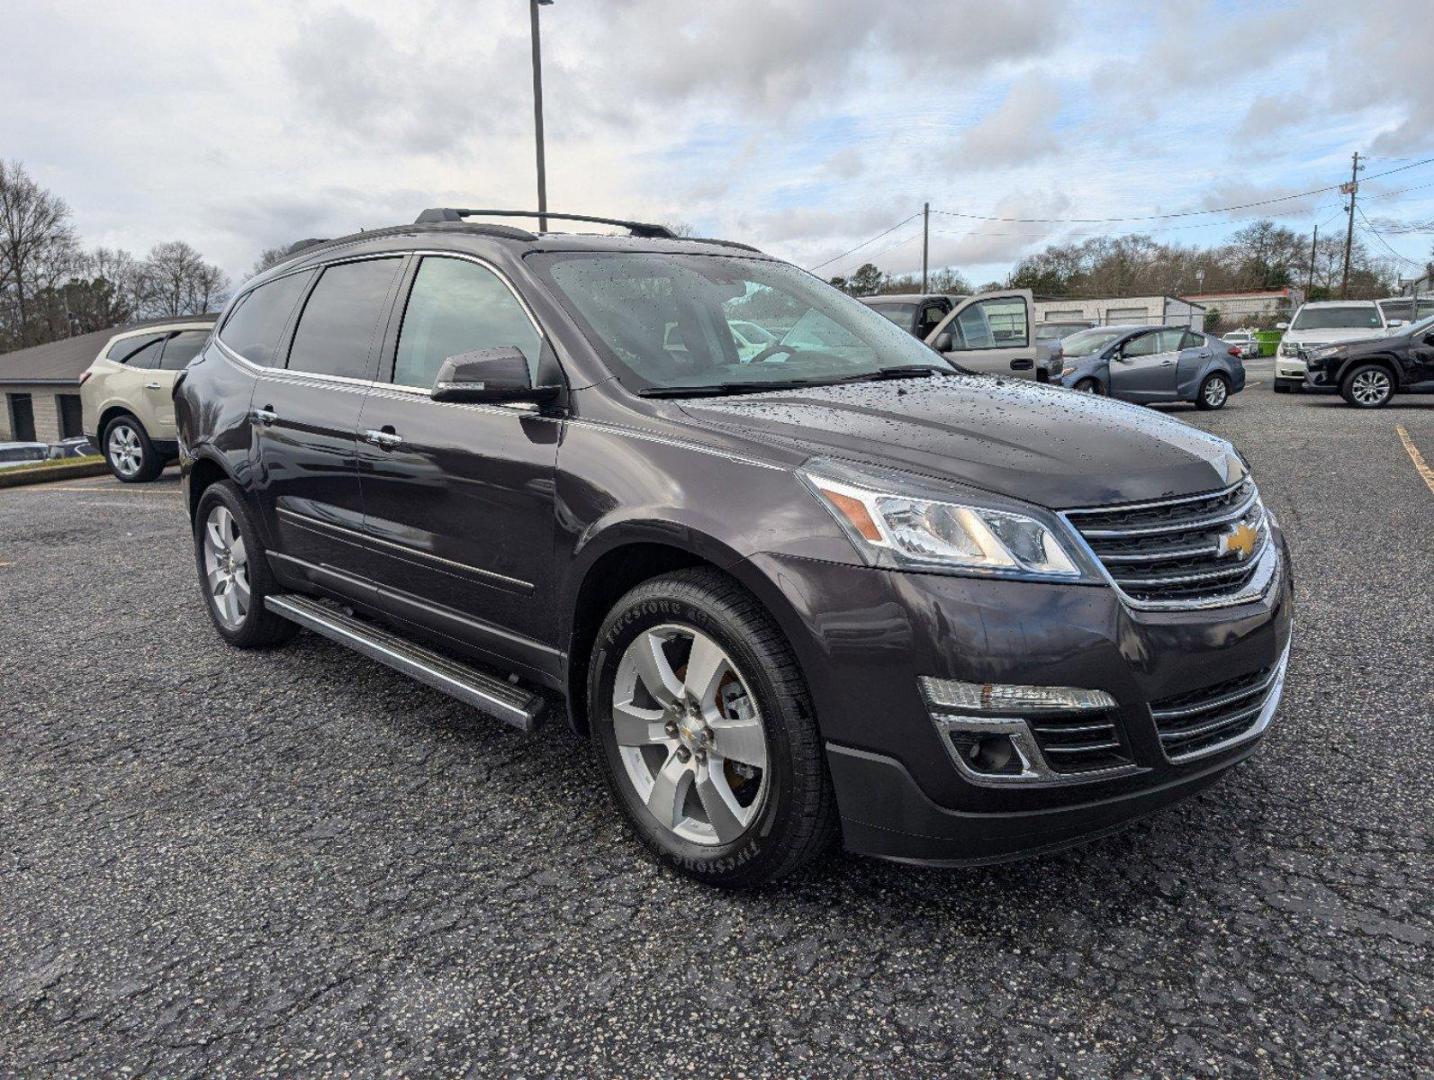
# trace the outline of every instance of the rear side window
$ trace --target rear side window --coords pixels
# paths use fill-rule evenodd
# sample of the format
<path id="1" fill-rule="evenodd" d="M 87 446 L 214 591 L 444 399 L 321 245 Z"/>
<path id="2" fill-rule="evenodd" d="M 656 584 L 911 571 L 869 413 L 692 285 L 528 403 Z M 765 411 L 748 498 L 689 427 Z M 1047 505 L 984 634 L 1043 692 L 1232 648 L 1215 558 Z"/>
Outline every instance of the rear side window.
<path id="1" fill-rule="evenodd" d="M 518 347 L 527 359 L 531 376 L 536 380 L 541 341 L 539 333 L 511 292 L 493 272 L 466 260 L 428 256 L 419 267 L 405 312 L 397 348 L 393 381 L 404 386 L 430 387 L 444 359 L 479 348 Z M 680 347 L 680 334 L 676 334 L 674 348 Z"/>
<path id="2" fill-rule="evenodd" d="M 1187 330 L 1182 338 L 1181 349 L 1199 348 L 1204 347 L 1206 343 L 1203 336 Z"/>
<path id="3" fill-rule="evenodd" d="M 152 334 L 123 338 L 113 343 L 106 353 L 106 359 L 122 364 L 127 362 L 138 353 L 149 345 L 162 341 L 163 335 Z"/>
<path id="4" fill-rule="evenodd" d="M 325 269 L 303 309 L 289 354 L 288 367 L 292 370 L 364 380 L 373 379 L 373 338 L 389 292 L 402 260 L 397 258 L 384 258 L 334 265 Z"/>
<path id="5" fill-rule="evenodd" d="M 184 369 L 203 346 L 209 335 L 208 330 L 189 330 L 179 332 L 168 339 L 164 346 L 160 364 L 161 369 L 175 371 Z"/>
<path id="6" fill-rule="evenodd" d="M 280 339 L 294 306 L 311 277 L 308 273 L 296 273 L 274 280 L 256 288 L 241 298 L 226 320 L 219 334 L 220 340 L 229 348 L 250 362 L 262 366 L 273 366 Z"/>
<path id="7" fill-rule="evenodd" d="M 160 367 L 161 353 L 165 338 L 159 337 L 151 340 L 138 349 L 130 353 L 123 362 L 131 368 L 146 369 L 152 369 Z"/>

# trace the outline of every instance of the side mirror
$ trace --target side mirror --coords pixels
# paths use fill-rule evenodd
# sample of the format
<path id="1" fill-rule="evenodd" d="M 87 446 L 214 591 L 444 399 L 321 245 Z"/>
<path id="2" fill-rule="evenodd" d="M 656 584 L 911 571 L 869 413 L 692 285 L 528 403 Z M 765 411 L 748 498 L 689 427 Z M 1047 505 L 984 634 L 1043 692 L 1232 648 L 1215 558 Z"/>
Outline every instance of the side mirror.
<path id="1" fill-rule="evenodd" d="M 1280 321 L 1275 324 L 1275 328 L 1282 331 L 1288 330 L 1290 324 L 1286 321 Z"/>
<path id="2" fill-rule="evenodd" d="M 1407 320 L 1397 319 L 1390 319 L 1387 326 L 1392 329 L 1404 326 Z"/>
<path id="3" fill-rule="evenodd" d="M 943 353 L 952 351 L 953 347 L 952 335 L 948 332 L 943 332 L 937 336 L 932 346 L 939 352 Z"/>
<path id="4" fill-rule="evenodd" d="M 533 387 L 526 356 L 516 347 L 500 347 L 475 350 L 447 358 L 441 365 L 430 393 L 432 400 L 443 402 L 472 403 L 534 402 L 548 400 L 556 394 L 557 387 Z"/>

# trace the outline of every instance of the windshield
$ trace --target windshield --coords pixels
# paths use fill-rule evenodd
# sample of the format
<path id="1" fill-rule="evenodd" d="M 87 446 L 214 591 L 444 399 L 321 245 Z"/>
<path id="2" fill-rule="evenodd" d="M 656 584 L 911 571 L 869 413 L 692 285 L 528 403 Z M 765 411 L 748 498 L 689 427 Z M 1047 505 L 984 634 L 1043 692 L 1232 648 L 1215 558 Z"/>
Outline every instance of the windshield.
<path id="1" fill-rule="evenodd" d="M 893 368 L 915 368 L 920 373 L 956 371 L 941 356 L 873 310 L 793 266 L 775 261 L 733 257 L 660 253 L 566 252 L 540 255 L 530 260 L 558 289 L 624 385 L 643 393 L 694 387 L 707 392 L 731 387 L 732 391 L 835 382 L 890 373 Z M 731 330 L 752 323 L 775 339 L 759 348 L 740 347 Z"/>
<path id="2" fill-rule="evenodd" d="M 1362 306 L 1344 306 L 1313 308 L 1306 307 L 1301 309 L 1291 326 L 1292 330 L 1343 329 L 1347 328 L 1380 330 L 1384 327 L 1375 305 Z"/>
<path id="3" fill-rule="evenodd" d="M 1062 352 L 1067 357 L 1079 357 L 1093 355 L 1121 336 L 1125 331 L 1117 329 L 1101 328 L 1091 328 L 1074 334 L 1062 340 Z"/>

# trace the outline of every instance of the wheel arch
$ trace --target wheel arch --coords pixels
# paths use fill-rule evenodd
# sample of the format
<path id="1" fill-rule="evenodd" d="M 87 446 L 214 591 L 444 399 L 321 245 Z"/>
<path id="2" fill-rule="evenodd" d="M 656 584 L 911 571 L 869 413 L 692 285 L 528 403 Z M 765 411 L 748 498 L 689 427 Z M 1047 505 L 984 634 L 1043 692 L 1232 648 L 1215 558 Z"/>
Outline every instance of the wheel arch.
<path id="1" fill-rule="evenodd" d="M 221 459 L 209 453 L 201 452 L 187 468 L 187 508 L 190 521 L 192 526 L 201 499 L 205 490 L 216 483 L 233 478 Z"/>
<path id="2" fill-rule="evenodd" d="M 116 402 L 107 405 L 101 409 L 97 421 L 97 429 L 95 433 L 97 439 L 102 439 L 106 429 L 110 423 L 121 416 L 127 416 L 138 425 L 148 438 L 149 434 L 142 421 L 134 410 L 125 403 Z"/>
<path id="3" fill-rule="evenodd" d="M 572 582 L 560 610 L 567 618 L 559 636 L 567 645 L 566 691 L 570 726 L 579 736 L 588 733 L 588 714 L 586 696 L 589 656 L 600 625 L 617 600 L 638 584 L 676 570 L 701 567 L 716 570 L 743 586 L 763 607 L 790 639 L 794 616 L 776 583 L 767 579 L 742 554 L 709 533 L 670 521 L 648 519 L 615 524 L 580 547 L 567 581 Z"/>
<path id="4" fill-rule="evenodd" d="M 1338 370 L 1333 385 L 1342 391 L 1344 382 L 1347 376 L 1359 367 L 1372 364 L 1384 368 L 1391 376 L 1394 391 L 1398 392 L 1404 385 L 1403 373 L 1400 364 L 1391 356 L 1383 352 L 1371 355 L 1348 359 Z"/>

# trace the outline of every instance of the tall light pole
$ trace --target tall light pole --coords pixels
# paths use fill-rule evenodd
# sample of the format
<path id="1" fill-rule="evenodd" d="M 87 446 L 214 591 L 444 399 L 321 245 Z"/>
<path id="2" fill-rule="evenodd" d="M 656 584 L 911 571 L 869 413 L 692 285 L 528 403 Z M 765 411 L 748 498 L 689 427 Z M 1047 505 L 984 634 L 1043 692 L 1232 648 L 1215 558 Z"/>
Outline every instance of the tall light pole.
<path id="1" fill-rule="evenodd" d="M 547 211 L 542 96 L 540 26 L 539 7 L 552 4 L 553 0 L 530 0 L 530 15 L 535 125 L 537 188 L 540 232 L 547 232 Z"/>

